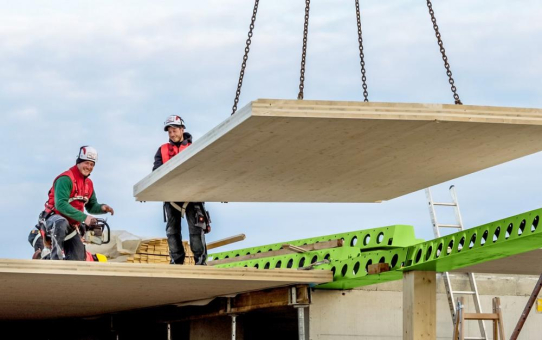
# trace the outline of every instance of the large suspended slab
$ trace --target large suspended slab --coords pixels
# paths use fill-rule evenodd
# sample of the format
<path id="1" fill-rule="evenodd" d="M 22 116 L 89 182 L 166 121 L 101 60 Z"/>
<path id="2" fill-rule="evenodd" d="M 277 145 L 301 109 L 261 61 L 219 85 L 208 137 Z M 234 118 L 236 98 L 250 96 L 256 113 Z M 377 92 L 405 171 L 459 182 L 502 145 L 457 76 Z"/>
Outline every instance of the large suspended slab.
<path id="1" fill-rule="evenodd" d="M 280 100 L 260 99 L 249 104 L 192 144 L 189 148 L 143 179 L 134 186 L 134 196 L 141 201 L 315 202 L 376 202 L 390 199 L 521 157 L 542 150 L 542 110 L 534 109 L 455 105 Z"/>
<path id="2" fill-rule="evenodd" d="M 62 317 L 83 317 L 204 299 L 220 296 L 296 284 L 311 284 L 327 282 L 333 279 L 330 271 L 312 271 L 284 270 L 261 271 L 251 268 L 235 268 L 227 269 L 202 266 L 183 266 L 142 264 L 31 260 L 0 260 L 0 290 L 2 294 L 0 301 L 0 320 L 57 318 Z"/>

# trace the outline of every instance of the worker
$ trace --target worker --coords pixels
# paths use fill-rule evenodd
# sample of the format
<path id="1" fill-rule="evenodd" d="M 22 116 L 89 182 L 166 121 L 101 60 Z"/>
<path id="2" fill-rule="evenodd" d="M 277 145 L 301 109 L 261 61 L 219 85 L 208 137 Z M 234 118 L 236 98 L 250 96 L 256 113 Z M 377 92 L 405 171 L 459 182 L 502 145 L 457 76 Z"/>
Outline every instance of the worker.
<path id="1" fill-rule="evenodd" d="M 193 253 L 196 265 L 206 265 L 207 251 L 205 241 L 205 234 L 211 231 L 209 215 L 205 208 L 203 202 L 165 202 L 163 207 L 166 224 L 166 232 L 168 244 L 170 250 L 171 264 L 183 264 L 186 256 L 182 241 L 181 228 L 181 221 L 183 217 L 186 217 L 190 239 L 190 246 Z M 154 161 L 153 172 L 155 170 L 192 144 L 192 137 L 190 133 L 186 132 L 184 122 L 180 116 L 173 115 L 168 117 L 164 124 L 164 131 L 168 132 L 169 142 L 162 145 L 155 154 Z"/>
<path id="2" fill-rule="evenodd" d="M 32 258 L 42 258 L 49 257 L 53 260 L 66 260 L 85 261 L 87 255 L 80 231 L 81 222 L 88 226 L 95 224 L 97 219 L 90 214 L 102 214 L 107 213 L 114 214 L 113 208 L 106 204 L 98 203 L 92 182 L 89 177 L 93 170 L 98 157 L 96 149 L 90 146 L 84 146 L 80 148 L 75 165 L 55 178 L 48 194 L 48 199 L 45 205 L 45 209 L 40 215 L 40 222 L 36 227 L 39 231 L 33 230 L 29 236 L 29 240 L 36 252 Z M 44 253 L 44 245 L 49 239 L 51 243 L 51 254 Z M 85 208 L 88 214 L 84 214 Z"/>

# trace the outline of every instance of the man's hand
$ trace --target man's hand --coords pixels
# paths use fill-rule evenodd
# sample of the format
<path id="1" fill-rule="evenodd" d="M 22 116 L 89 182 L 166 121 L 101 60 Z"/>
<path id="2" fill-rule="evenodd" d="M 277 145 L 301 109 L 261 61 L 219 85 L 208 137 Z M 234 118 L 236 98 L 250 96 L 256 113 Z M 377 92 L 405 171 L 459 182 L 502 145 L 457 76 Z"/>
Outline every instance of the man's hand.
<path id="1" fill-rule="evenodd" d="M 88 215 L 87 216 L 85 219 L 84 224 L 88 226 L 91 226 L 96 224 L 97 222 L 96 218 L 94 216 Z"/>
<path id="2" fill-rule="evenodd" d="M 114 211 L 113 208 L 106 204 L 103 204 L 101 208 L 102 211 L 108 213 L 108 212 L 112 214 L 110 215 L 114 215 Z"/>
<path id="3" fill-rule="evenodd" d="M 204 231 L 205 234 L 207 234 L 211 232 L 211 225 L 209 224 L 207 224 L 207 226 L 205 230 Z"/>

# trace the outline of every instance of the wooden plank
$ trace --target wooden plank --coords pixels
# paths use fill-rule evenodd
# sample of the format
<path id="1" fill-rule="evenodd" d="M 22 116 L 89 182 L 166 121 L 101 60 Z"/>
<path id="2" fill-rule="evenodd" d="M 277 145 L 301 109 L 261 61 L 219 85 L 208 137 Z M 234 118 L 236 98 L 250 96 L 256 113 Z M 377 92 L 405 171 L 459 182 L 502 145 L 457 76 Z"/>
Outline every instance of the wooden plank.
<path id="1" fill-rule="evenodd" d="M 328 271 L 303 271 L 278 269 L 268 270 L 257 270 L 253 268 L 217 268 L 206 266 L 177 266 L 166 264 L 103 263 L 91 262 L 61 261 L 18 260 L 0 260 L 0 291 L 7 292 L 0 300 L 0 320 L 33 319 L 92 316 L 123 311 L 178 303 L 291 285 L 322 283 L 332 281 L 332 273 Z M 62 298 L 46 289 L 36 289 L 36 283 L 44 287 L 54 287 L 62 292 Z"/>
<path id="2" fill-rule="evenodd" d="M 207 249 L 209 250 L 217 248 L 226 245 L 244 240 L 246 238 L 245 234 L 238 234 L 240 235 L 236 235 L 219 240 L 208 243 L 207 244 Z"/>
<path id="3" fill-rule="evenodd" d="M 247 255 L 237 257 L 217 260 L 208 261 L 208 265 L 211 266 L 228 263 L 237 262 L 275 256 L 285 255 L 293 253 L 298 251 L 291 250 L 290 248 L 285 248 L 287 249 L 283 249 Z M 324 242 L 320 242 L 312 244 L 303 245 L 303 249 L 307 251 L 334 248 L 343 246 L 344 241 L 339 239 L 340 240 L 333 240 Z"/>
<path id="4" fill-rule="evenodd" d="M 391 199 L 436 184 L 537 152 L 542 150 L 542 110 L 478 106 L 281 100 L 258 100 L 251 103 L 198 140 L 190 147 L 135 185 L 134 194 L 137 200 L 152 201 L 331 202 L 375 202 Z"/>
<path id="5" fill-rule="evenodd" d="M 418 271 L 404 272 L 403 281 L 403 340 L 437 339 L 436 328 L 436 272 Z"/>
<path id="6" fill-rule="evenodd" d="M 375 263 L 377 264 L 372 264 L 368 266 L 368 275 L 378 274 L 384 272 L 386 272 L 390 270 L 390 267 L 388 263 Z"/>
<path id="7" fill-rule="evenodd" d="M 304 253 L 308 251 L 304 248 L 289 244 L 285 244 L 281 246 L 284 249 L 288 249 L 294 252 L 300 253 Z"/>
<path id="8" fill-rule="evenodd" d="M 467 320 L 498 320 L 499 318 L 498 314 L 496 313 L 464 313 L 464 319 Z"/>

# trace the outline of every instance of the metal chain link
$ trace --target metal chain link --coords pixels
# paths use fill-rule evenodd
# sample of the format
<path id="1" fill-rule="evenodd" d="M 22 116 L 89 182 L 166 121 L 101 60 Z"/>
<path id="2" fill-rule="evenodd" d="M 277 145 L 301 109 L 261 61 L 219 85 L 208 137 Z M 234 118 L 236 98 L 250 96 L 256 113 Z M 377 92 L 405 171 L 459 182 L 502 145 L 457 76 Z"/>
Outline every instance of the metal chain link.
<path id="1" fill-rule="evenodd" d="M 303 100 L 304 96 L 304 87 L 306 58 L 307 38 L 308 34 L 309 16 L 310 4 L 310 0 L 306 0 L 305 15 L 304 27 L 303 38 L 302 59 L 301 60 L 300 81 L 298 97 L 298 100 Z"/>
<path id="2" fill-rule="evenodd" d="M 433 25 L 440 49 L 446 70 L 446 74 L 447 74 L 449 78 L 449 82 L 451 86 L 451 91 L 453 92 L 453 96 L 455 100 L 455 104 L 462 105 L 462 103 L 457 93 L 457 89 L 454 82 L 448 61 L 448 57 L 446 55 L 445 51 L 437 23 L 432 6 L 431 0 L 427 0 L 427 4 Z"/>
<path id="3" fill-rule="evenodd" d="M 366 74 L 364 57 L 363 46 L 363 42 L 361 24 L 359 4 L 359 0 L 355 1 L 357 19 L 358 35 L 359 49 L 360 61 L 361 71 L 362 77 L 361 77 L 363 85 L 362 86 L 363 88 L 364 102 L 368 102 L 368 94 L 366 80 Z"/>
<path id="4" fill-rule="evenodd" d="M 249 30 L 248 35 L 246 42 L 245 52 L 243 58 L 239 79 L 238 84 L 231 115 L 235 114 L 239 100 L 242 85 L 245 72 L 246 65 L 248 58 L 248 54 L 250 50 L 251 39 L 253 35 L 253 30 L 255 26 L 256 17 L 259 3 L 259 0 L 255 0 L 255 2 Z"/>

